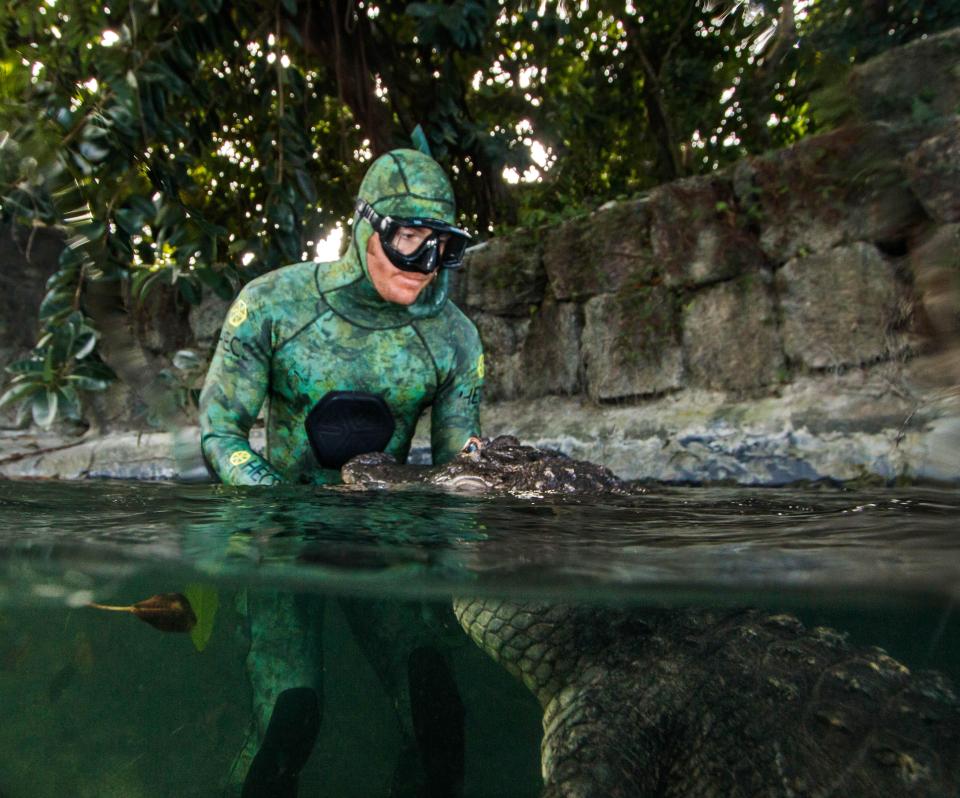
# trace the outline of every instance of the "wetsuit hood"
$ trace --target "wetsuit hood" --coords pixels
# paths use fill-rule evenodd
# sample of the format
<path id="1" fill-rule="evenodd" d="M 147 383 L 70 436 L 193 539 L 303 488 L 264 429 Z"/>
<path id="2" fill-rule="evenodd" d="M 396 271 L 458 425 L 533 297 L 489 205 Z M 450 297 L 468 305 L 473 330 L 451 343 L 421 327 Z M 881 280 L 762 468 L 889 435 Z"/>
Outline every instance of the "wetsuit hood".
<path id="1" fill-rule="evenodd" d="M 360 186 L 358 198 L 364 200 L 378 213 L 398 218 L 427 217 L 455 225 L 455 203 L 451 185 L 444 171 L 430 156 L 413 149 L 398 149 L 384 154 L 371 165 Z M 379 297 L 371 281 L 366 260 L 367 244 L 374 230 L 367 220 L 356 214 L 353 221 L 350 255 L 356 258 L 363 272 L 364 284 L 356 286 L 356 293 L 370 296 L 356 297 L 369 306 L 378 300 L 385 305 L 394 305 Z M 411 306 L 393 306 L 402 309 L 406 317 L 420 318 L 434 315 L 440 311 L 447 299 L 450 275 L 448 269 L 440 269 L 438 275 Z M 398 315 L 398 310 L 385 310 L 389 316 Z"/>

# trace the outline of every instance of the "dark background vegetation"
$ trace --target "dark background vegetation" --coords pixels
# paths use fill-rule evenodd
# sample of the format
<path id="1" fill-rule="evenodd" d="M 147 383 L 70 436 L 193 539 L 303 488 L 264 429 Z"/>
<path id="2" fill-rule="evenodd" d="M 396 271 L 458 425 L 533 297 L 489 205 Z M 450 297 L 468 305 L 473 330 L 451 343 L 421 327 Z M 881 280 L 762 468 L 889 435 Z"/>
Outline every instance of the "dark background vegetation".
<path id="1" fill-rule="evenodd" d="M 9 366 L 14 379 L 4 401 L 29 408 L 38 423 L 80 416 L 80 391 L 102 390 L 113 375 L 97 354 L 118 327 L 111 322 L 159 285 L 186 303 L 198 303 L 206 290 L 228 299 L 246 279 L 313 254 L 315 243 L 349 218 L 356 187 L 371 158 L 395 146 L 408 146 L 415 126 L 422 124 L 435 156 L 452 175 L 464 225 L 482 238 L 511 227 L 540 224 L 680 177 L 713 171 L 748 154 L 782 146 L 842 122 L 850 111 L 833 88 L 852 65 L 917 37 L 960 24 L 960 2 L 929 0 L 813 0 L 782 4 L 768 0 L 653 0 L 570 2 L 483 0 L 408 3 L 389 0 L 119 0 L 0 0 L 0 222 L 28 232 L 17 239 L 29 250 L 32 230 L 47 224 L 63 229 L 68 242 L 40 309 L 40 327 L 34 354 Z M 507 181 L 504 169 L 526 179 Z"/>

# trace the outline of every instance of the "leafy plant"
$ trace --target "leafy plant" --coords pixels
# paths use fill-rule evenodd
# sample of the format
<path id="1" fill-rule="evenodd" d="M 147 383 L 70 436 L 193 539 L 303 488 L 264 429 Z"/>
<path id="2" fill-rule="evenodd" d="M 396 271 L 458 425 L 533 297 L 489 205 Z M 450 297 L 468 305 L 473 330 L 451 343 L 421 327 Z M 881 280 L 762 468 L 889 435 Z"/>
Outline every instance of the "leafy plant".
<path id="1" fill-rule="evenodd" d="M 114 378 L 112 371 L 92 354 L 97 340 L 96 332 L 78 311 L 72 311 L 55 324 L 50 324 L 30 357 L 9 364 L 5 370 L 13 375 L 8 389 L 0 398 L 0 408 L 18 403 L 18 423 L 23 423 L 29 413 L 35 423 L 42 427 L 49 427 L 57 417 L 75 420 L 81 419 L 81 392 L 96 392 L 105 390 Z M 54 301 L 43 300 L 47 310 L 55 318 L 60 318 L 60 313 L 52 311 L 58 304 Z"/>

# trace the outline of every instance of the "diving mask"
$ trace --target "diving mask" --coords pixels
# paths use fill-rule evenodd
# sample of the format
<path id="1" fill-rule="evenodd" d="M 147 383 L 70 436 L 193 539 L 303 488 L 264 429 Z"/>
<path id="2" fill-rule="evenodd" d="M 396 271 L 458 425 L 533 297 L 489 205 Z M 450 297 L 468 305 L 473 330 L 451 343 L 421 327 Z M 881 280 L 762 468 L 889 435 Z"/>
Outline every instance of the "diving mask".
<path id="1" fill-rule="evenodd" d="M 361 217 L 367 220 L 379 235 L 381 245 L 390 262 L 397 268 L 404 271 L 431 274 L 439 268 L 455 269 L 462 266 L 465 249 L 471 237 L 466 231 L 439 220 L 419 217 L 397 219 L 376 212 L 369 203 L 359 198 L 356 208 Z"/>

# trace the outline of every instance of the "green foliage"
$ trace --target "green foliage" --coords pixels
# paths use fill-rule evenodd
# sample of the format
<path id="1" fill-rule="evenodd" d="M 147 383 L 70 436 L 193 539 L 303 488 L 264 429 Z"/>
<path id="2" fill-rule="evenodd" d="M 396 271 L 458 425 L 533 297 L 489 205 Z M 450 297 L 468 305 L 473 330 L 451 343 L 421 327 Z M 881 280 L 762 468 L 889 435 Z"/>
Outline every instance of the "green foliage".
<path id="1" fill-rule="evenodd" d="M 433 153 L 451 172 L 464 223 L 482 235 L 517 224 L 535 226 L 681 176 L 710 172 L 747 154 L 781 146 L 841 121 L 850 110 L 832 86 L 849 65 L 895 45 L 960 23 L 959 4 L 919 0 L 809 2 L 798 15 L 774 0 L 644 0 L 534 5 L 516 0 L 382 0 L 376 4 L 328 0 L 234 0 L 119 0 L 108 5 L 82 0 L 0 2 L 0 223 L 60 225 L 69 243 L 42 307 L 37 357 L 52 376 L 31 394 L 22 380 L 13 386 L 45 422 L 77 404 L 57 391 L 84 361 L 47 336 L 68 317 L 85 329 L 97 329 L 90 284 L 110 285 L 136 303 L 159 285 L 173 286 L 187 302 L 198 303 L 206 290 L 228 299 L 246 279 L 310 255 L 314 243 L 350 216 L 353 194 L 371 157 L 393 146 L 408 146 L 416 124 L 422 124 Z M 929 111 L 919 97 L 915 117 Z"/>
<path id="2" fill-rule="evenodd" d="M 42 427 L 49 427 L 57 417 L 78 421 L 81 416 L 80 391 L 96 392 L 104 390 L 113 378 L 113 372 L 92 354 L 98 337 L 79 311 L 61 308 L 55 288 L 48 293 L 41 308 L 41 316 L 60 319 L 56 324 L 50 324 L 30 357 L 6 365 L 6 371 L 13 376 L 6 391 L 0 398 L 0 408 L 15 404 L 19 405 L 19 421 L 24 421 L 28 412 L 35 423 Z"/>

